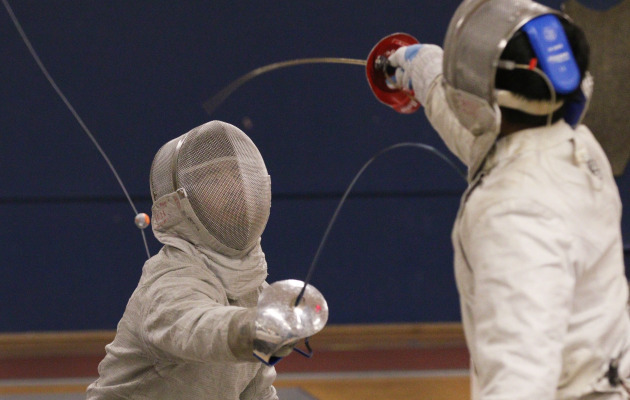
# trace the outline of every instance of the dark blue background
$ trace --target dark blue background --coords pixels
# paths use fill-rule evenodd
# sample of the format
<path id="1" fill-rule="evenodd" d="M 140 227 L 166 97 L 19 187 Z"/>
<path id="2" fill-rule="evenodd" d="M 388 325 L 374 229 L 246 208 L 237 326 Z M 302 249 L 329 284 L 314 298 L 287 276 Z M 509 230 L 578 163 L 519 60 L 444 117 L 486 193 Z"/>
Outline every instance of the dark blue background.
<path id="1" fill-rule="evenodd" d="M 360 167 L 382 147 L 405 141 L 418 141 L 446 150 L 421 113 L 400 115 L 379 103 L 371 94 L 362 67 L 347 65 L 306 65 L 270 72 L 243 85 L 209 117 L 201 105 L 233 80 L 255 68 L 275 62 L 306 57 L 340 57 L 365 59 L 375 42 L 395 31 L 409 32 L 423 42 L 441 44 L 449 19 L 459 2 L 454 0 L 379 2 L 353 1 L 105 1 L 15 0 L 10 3 L 44 64 L 115 165 L 140 211 L 150 212 L 148 173 L 152 157 L 163 143 L 209 120 L 218 118 L 243 128 L 259 147 L 272 177 L 272 212 L 263 240 L 271 281 L 290 278 L 303 279 L 340 197 Z M 0 66 L 0 261 L 0 331 L 114 329 L 139 278 L 145 257 L 141 236 L 133 221 L 134 215 L 108 166 L 36 66 L 4 8 L 0 6 L 0 47 L 4 58 Z M 358 182 L 331 233 L 311 282 L 328 297 L 332 323 L 459 321 L 458 300 L 453 278 L 450 231 L 465 182 L 437 156 L 407 147 L 387 154 L 372 164 Z M 625 205 L 629 202 L 628 173 L 618 181 Z M 584 1 L 600 9 L 617 1 Z M 151 253 L 160 247 L 148 230 Z M 627 215 L 623 226 L 625 238 L 630 235 Z M 557 8 L 561 1 L 544 2 Z"/>

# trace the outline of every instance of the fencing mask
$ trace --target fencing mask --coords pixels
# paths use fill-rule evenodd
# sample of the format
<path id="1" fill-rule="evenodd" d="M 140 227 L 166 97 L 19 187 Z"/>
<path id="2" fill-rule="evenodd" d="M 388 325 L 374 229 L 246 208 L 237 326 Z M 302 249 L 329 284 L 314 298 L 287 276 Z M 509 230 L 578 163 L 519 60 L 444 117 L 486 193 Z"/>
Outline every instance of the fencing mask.
<path id="1" fill-rule="evenodd" d="M 505 96 L 505 90 L 498 99 L 495 83 L 498 68 L 514 68 L 514 63 L 509 64 L 500 61 L 502 53 L 510 39 L 520 30 L 526 32 L 536 56 L 536 64 L 530 68 L 543 76 L 555 98 L 555 94 L 575 91 L 579 87 L 582 77 L 577 69 L 569 46 L 559 21 L 567 18 L 564 14 L 530 0 L 465 0 L 458 8 L 450 21 L 445 38 L 443 66 L 445 94 L 450 107 L 461 124 L 475 136 L 471 150 L 471 164 L 469 168 L 469 179 L 476 174 L 499 134 L 501 123 L 500 106 L 517 103 L 516 108 L 531 113 L 537 108 L 543 110 L 542 115 L 549 109 L 552 114 L 559 106 L 553 100 L 549 106 L 525 103 L 521 106 L 512 96 Z"/>
<path id="2" fill-rule="evenodd" d="M 158 151 L 151 166 L 150 181 L 152 199 L 154 203 L 161 197 L 183 189 L 195 215 L 208 232 L 219 244 L 214 250 L 233 255 L 253 247 L 261 236 L 269 217 L 271 197 L 270 179 L 260 152 L 248 136 L 235 126 L 219 121 L 212 121 L 193 129 L 183 135 L 168 142 Z"/>

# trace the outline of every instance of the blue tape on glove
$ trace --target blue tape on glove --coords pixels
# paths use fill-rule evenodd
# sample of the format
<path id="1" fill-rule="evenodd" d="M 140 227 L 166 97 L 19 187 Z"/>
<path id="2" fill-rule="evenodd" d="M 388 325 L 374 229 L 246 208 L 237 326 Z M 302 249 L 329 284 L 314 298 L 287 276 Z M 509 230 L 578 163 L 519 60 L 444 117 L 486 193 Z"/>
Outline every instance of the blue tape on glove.
<path id="1" fill-rule="evenodd" d="M 414 58 L 422 46 L 422 44 L 417 44 L 413 45 L 409 45 L 405 51 L 404 57 L 406 61 L 409 61 Z"/>

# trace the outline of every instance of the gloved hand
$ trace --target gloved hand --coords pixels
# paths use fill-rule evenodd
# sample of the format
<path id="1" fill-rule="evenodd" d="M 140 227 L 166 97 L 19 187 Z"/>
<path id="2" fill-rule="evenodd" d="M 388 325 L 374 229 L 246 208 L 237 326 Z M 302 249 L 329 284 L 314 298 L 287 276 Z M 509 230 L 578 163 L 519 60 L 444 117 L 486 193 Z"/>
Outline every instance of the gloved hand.
<path id="1" fill-rule="evenodd" d="M 286 280 L 273 283 L 262 292 L 259 298 L 257 307 L 239 311 L 233 315 L 228 328 L 228 345 L 237 359 L 244 361 L 251 361 L 257 359 L 268 365 L 273 365 L 292 352 L 297 343 L 301 340 L 309 337 L 323 329 L 328 319 L 328 307 L 326 301 L 319 291 L 312 286 L 308 285 L 298 305 L 294 305 L 298 296 L 304 286 L 303 282 L 296 280 Z"/>
<path id="2" fill-rule="evenodd" d="M 304 293 L 297 306 L 295 303 L 304 286 L 304 282 L 297 280 L 284 280 L 272 284 L 262 292 L 258 302 L 253 347 L 253 354 L 265 364 L 273 365 L 290 353 L 298 342 L 309 337 L 323 329 L 328 319 L 328 307 L 326 301 L 321 293 L 311 285 L 307 285 Z"/>
<path id="3" fill-rule="evenodd" d="M 413 113 L 419 109 L 421 105 L 413 96 L 413 91 L 406 86 L 404 88 L 400 79 L 404 70 L 398 71 L 399 78 L 396 77 L 397 68 L 402 66 L 398 64 L 391 66 L 388 57 L 401 47 L 411 46 L 419 43 L 417 39 L 410 35 L 399 32 L 387 36 L 383 38 L 373 47 L 368 56 L 366 62 L 366 77 L 371 90 L 377 99 L 384 104 L 392 108 L 399 113 L 408 114 Z"/>
<path id="4" fill-rule="evenodd" d="M 422 104 L 426 104 L 428 94 L 437 77 L 442 74 L 442 69 L 443 51 L 439 46 L 431 44 L 414 44 L 416 45 L 403 46 L 397 49 L 388 58 L 388 63 L 395 71 L 390 84 L 412 94 L 416 100 Z"/>
<path id="5" fill-rule="evenodd" d="M 394 69 L 394 74 L 390 75 L 386 82 L 391 89 L 405 90 L 409 90 L 413 91 L 412 81 L 410 72 L 412 68 L 411 61 L 417 54 L 420 49 L 424 45 L 420 44 L 413 44 L 415 45 L 404 46 L 400 47 L 390 55 L 387 59 L 388 66 Z"/>

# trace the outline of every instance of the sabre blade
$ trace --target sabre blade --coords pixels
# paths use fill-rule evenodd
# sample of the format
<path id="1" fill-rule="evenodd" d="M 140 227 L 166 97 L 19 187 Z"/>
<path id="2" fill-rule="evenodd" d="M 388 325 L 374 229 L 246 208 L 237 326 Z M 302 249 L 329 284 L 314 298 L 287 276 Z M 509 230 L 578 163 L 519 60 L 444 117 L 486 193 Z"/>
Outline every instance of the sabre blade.
<path id="1" fill-rule="evenodd" d="M 365 67 L 366 60 L 346 58 L 325 57 L 319 58 L 305 58 L 283 61 L 270 64 L 257 68 L 243 75 L 232 82 L 212 97 L 203 103 L 203 107 L 208 114 L 212 115 L 217 108 L 235 91 L 244 84 L 256 77 L 271 71 L 294 66 L 309 64 L 339 64 L 356 65 Z"/>

